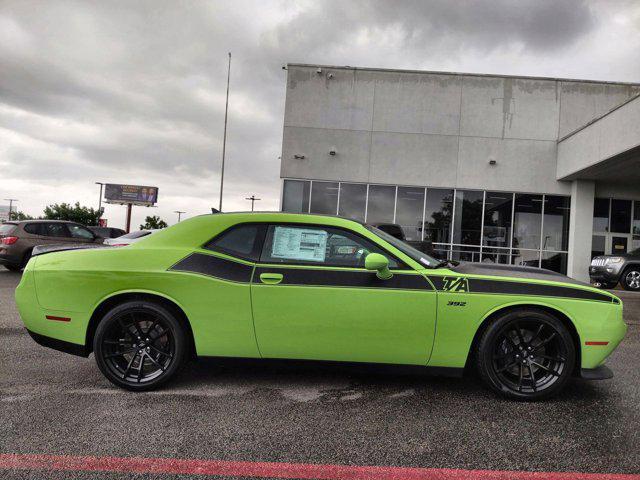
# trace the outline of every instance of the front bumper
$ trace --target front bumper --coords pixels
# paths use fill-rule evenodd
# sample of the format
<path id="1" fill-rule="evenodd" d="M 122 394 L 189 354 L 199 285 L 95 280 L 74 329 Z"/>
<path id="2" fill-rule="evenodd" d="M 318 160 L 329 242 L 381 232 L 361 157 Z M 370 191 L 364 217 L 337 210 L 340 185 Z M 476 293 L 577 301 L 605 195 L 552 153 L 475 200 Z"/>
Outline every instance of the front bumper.
<path id="1" fill-rule="evenodd" d="M 597 367 L 590 369 L 581 369 L 580 374 L 580 378 L 587 380 L 600 380 L 611 379 L 614 375 L 611 369 L 605 365 L 601 365 Z"/>
<path id="2" fill-rule="evenodd" d="M 589 266 L 589 272 L 591 283 L 600 283 L 611 284 L 618 283 L 620 276 L 621 270 L 621 266 L 615 265 L 608 265 L 604 266 Z"/>

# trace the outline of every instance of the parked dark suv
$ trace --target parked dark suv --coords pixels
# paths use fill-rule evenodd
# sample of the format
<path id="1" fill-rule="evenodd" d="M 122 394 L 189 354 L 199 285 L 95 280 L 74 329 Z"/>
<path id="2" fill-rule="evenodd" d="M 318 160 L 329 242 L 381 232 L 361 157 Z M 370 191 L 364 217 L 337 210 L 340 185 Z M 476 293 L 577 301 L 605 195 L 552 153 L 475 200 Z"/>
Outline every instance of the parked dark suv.
<path id="1" fill-rule="evenodd" d="M 616 255 L 597 256 L 592 259 L 589 271 L 591 282 L 604 288 L 614 288 L 620 282 L 623 287 L 627 290 L 640 291 L 640 247 L 627 253 Z"/>
<path id="2" fill-rule="evenodd" d="M 0 224 L 0 264 L 13 271 L 18 271 L 25 267 L 30 258 L 33 248 L 38 245 L 71 244 L 102 243 L 104 239 L 96 235 L 83 225 L 74 222 L 50 220 L 30 220 L 28 221 L 14 221 Z"/>

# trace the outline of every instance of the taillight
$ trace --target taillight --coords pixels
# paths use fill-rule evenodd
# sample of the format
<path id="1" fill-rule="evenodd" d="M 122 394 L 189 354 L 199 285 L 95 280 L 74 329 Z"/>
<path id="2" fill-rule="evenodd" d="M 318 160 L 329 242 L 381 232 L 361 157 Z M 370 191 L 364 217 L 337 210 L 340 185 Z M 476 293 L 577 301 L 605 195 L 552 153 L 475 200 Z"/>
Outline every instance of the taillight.
<path id="1" fill-rule="evenodd" d="M 4 245 L 12 245 L 16 243 L 17 242 L 19 238 L 15 236 L 6 236 L 1 238 L 1 243 Z"/>

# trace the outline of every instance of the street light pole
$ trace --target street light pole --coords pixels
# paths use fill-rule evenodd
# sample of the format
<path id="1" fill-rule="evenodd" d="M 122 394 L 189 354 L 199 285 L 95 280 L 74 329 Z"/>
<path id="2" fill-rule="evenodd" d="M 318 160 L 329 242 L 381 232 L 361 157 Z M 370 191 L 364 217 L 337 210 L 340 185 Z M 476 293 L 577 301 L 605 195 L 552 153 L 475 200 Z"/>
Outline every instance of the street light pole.
<path id="1" fill-rule="evenodd" d="M 13 202 L 18 202 L 18 199 L 8 198 L 10 199 L 4 199 L 5 201 L 9 201 L 9 220 L 12 220 L 12 210 Z"/>
<path id="2" fill-rule="evenodd" d="M 185 211 L 175 211 L 173 212 L 178 214 L 178 224 L 181 220 L 181 214 L 186 213 Z"/>
<path id="3" fill-rule="evenodd" d="M 231 55 L 231 51 L 228 54 L 228 74 L 227 83 L 226 98 L 225 111 L 224 128 L 223 139 L 222 158 L 221 171 L 220 188 L 219 211 L 222 212 L 223 187 L 224 179 L 225 156 L 226 152 L 227 121 L 228 117 L 228 109 L 229 91 L 230 75 Z"/>
<path id="4" fill-rule="evenodd" d="M 95 182 L 95 184 L 100 185 L 99 202 L 98 208 L 98 212 L 100 212 L 100 218 L 101 216 L 101 209 L 102 195 L 104 183 L 99 182 Z"/>
<path id="5" fill-rule="evenodd" d="M 245 198 L 245 200 L 250 200 L 251 202 L 251 210 L 253 213 L 254 209 L 254 205 L 255 201 L 259 201 L 261 200 L 260 198 L 256 198 L 255 195 L 250 196 L 252 197 Z"/>

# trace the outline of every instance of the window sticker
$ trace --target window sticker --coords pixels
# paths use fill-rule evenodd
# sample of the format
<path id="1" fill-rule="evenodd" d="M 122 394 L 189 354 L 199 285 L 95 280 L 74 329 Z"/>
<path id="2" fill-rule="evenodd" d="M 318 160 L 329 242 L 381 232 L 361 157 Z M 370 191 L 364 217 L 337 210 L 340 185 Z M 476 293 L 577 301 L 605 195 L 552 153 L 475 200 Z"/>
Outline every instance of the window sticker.
<path id="1" fill-rule="evenodd" d="M 326 248 L 328 233 L 323 230 L 295 228 L 276 226 L 274 232 L 271 257 L 304 261 L 325 262 Z"/>

